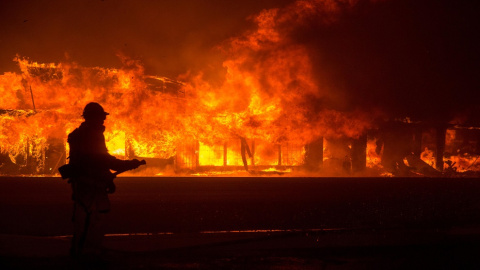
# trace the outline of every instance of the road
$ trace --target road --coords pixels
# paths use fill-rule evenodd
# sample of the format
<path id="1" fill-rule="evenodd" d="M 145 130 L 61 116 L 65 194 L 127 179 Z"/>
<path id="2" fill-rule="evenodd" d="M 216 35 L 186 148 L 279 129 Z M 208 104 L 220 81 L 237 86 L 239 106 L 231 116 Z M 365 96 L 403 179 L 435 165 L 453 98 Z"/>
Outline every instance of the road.
<path id="1" fill-rule="evenodd" d="M 111 196 L 112 210 L 106 221 L 106 245 L 113 251 L 108 260 L 113 270 L 129 262 L 128 268 L 142 268 L 142 262 L 148 261 L 153 268 L 172 268 L 165 265 L 179 264 L 181 269 L 192 264 L 207 269 L 212 267 L 229 268 L 249 268 L 270 260 L 265 266 L 288 265 L 295 267 L 309 265 L 314 269 L 327 265 L 334 269 L 382 268 L 395 262 L 391 258 L 401 259 L 401 267 L 423 258 L 421 265 L 450 266 L 460 263 L 476 263 L 476 255 L 480 249 L 480 181 L 476 179 L 388 178 L 298 178 L 178 177 L 136 178 L 117 178 L 117 192 Z M 69 184 L 59 178 L 37 177 L 2 177 L 0 181 L 0 240 L 0 257 L 6 258 L 11 268 L 30 268 L 35 266 L 62 267 L 69 264 L 66 252 L 72 227 L 70 219 L 72 209 Z M 186 261 L 178 256 L 187 254 L 192 259 Z M 452 254 L 457 254 L 450 262 L 444 262 Z"/>

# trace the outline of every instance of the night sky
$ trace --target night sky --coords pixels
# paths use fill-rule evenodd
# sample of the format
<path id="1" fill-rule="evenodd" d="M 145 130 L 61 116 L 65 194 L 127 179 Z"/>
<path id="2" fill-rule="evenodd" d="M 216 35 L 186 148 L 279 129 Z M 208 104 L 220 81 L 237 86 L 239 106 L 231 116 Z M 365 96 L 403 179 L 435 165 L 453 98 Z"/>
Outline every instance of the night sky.
<path id="1" fill-rule="evenodd" d="M 324 86 L 335 90 L 328 100 L 329 106 L 340 111 L 377 108 L 385 112 L 392 118 L 410 117 L 414 120 L 422 120 L 447 122 L 458 119 L 467 124 L 480 124 L 479 94 L 480 86 L 480 25 L 479 21 L 480 1 L 414 0 L 392 0 L 360 1 L 351 7 L 345 7 L 335 20 L 327 23 L 322 19 L 326 12 L 320 12 L 288 33 L 293 41 L 307 48 L 315 71 L 315 79 Z M 172 77 L 191 71 L 196 72 L 222 61 L 216 48 L 224 41 L 255 27 L 250 17 L 264 9 L 282 8 L 294 1 L 254 0 L 232 1 L 209 0 L 155 1 L 93 1 L 1 1 L 0 6 L 0 72 L 19 71 L 12 59 L 18 54 L 39 62 L 57 62 L 69 59 L 85 66 L 120 67 L 122 63 L 116 55 L 120 52 L 143 62 L 147 73 Z"/>

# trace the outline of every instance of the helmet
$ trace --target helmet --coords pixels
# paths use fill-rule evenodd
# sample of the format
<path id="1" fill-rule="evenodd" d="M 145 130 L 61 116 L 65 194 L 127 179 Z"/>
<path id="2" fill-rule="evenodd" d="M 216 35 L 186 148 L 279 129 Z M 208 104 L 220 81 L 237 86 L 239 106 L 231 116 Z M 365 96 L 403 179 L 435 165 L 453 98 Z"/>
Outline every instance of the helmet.
<path id="1" fill-rule="evenodd" d="M 102 106 L 99 104 L 95 102 L 91 102 L 86 105 L 83 111 L 83 112 L 82 116 L 86 119 L 89 118 L 104 117 L 107 115 L 109 115 L 109 113 L 105 112 Z"/>

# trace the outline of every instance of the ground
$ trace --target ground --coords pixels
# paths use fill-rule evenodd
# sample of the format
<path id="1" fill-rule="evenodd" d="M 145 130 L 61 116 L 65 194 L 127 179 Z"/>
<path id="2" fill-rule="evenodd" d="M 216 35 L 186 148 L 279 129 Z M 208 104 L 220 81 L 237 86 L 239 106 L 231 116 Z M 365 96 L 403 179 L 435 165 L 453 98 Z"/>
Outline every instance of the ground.
<path id="1" fill-rule="evenodd" d="M 476 179 L 401 178 L 224 178 L 220 177 L 140 178 L 117 178 L 117 193 L 111 196 L 112 212 L 108 214 L 106 222 L 105 253 L 100 257 L 74 260 L 67 255 L 72 227 L 70 222 L 71 208 L 69 185 L 59 178 L 5 178 L 0 180 L 0 269 L 27 269 L 38 268 L 61 269 L 71 268 L 86 269 L 308 269 L 474 269 L 480 266 L 477 260 L 480 249 L 480 182 Z"/>

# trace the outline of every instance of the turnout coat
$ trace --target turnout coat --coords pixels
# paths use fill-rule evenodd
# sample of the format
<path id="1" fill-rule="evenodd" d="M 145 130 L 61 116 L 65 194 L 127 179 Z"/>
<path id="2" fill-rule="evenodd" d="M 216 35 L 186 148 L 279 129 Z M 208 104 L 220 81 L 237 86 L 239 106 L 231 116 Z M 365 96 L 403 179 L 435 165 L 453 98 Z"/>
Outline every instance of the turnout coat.
<path id="1" fill-rule="evenodd" d="M 122 171 L 132 169 L 136 167 L 131 160 L 120 160 L 109 154 L 106 145 L 104 136 L 105 126 L 92 124 L 84 121 L 80 126 L 68 135 L 68 141 L 70 149 L 69 162 L 73 169 L 74 174 L 70 179 L 72 187 L 72 199 L 88 212 L 94 208 L 101 212 L 108 212 L 110 209 L 110 203 L 108 197 L 108 193 L 112 193 L 116 190 L 113 181 L 115 175 L 109 170 Z"/>

